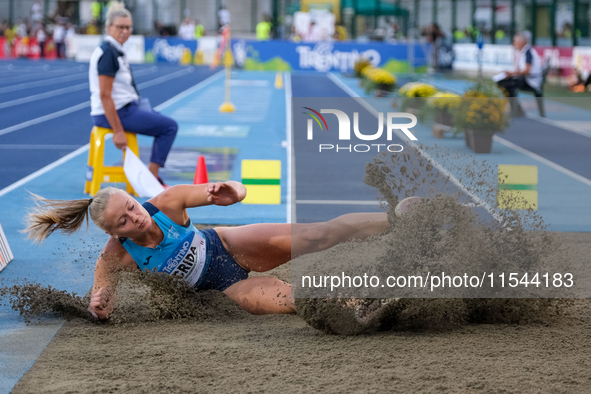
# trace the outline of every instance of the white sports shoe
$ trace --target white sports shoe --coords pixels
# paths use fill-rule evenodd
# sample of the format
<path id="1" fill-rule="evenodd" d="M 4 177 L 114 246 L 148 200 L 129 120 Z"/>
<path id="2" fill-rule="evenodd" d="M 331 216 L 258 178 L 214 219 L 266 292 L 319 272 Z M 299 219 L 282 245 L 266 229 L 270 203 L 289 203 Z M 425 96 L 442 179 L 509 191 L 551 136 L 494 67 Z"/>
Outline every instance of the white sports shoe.
<path id="1" fill-rule="evenodd" d="M 402 200 L 396 205 L 395 210 L 395 215 L 400 218 L 401 217 L 413 209 L 418 205 L 426 199 L 426 198 L 413 196 L 414 197 L 409 197 Z"/>

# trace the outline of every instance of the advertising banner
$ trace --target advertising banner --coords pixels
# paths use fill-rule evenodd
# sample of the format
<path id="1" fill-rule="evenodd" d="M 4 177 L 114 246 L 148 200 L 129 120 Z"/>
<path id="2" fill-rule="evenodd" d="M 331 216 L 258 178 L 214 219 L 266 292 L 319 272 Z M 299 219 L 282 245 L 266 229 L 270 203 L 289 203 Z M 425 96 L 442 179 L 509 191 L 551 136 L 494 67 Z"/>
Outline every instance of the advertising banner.
<path id="1" fill-rule="evenodd" d="M 190 64 L 200 65 L 207 64 L 212 64 L 221 38 L 220 36 L 213 36 L 209 37 L 202 37 L 198 40 L 186 40 L 173 37 L 145 37 L 145 63 L 162 62 L 187 65 Z"/>
<path id="2" fill-rule="evenodd" d="M 571 75 L 573 68 L 573 47 L 562 47 L 540 46 L 534 46 L 534 48 L 540 56 L 544 64 L 549 60 L 549 66 L 551 70 L 556 70 L 559 77 L 567 77 Z"/>
<path id="3" fill-rule="evenodd" d="M 510 45 L 498 45 L 484 44 L 482 51 L 482 69 L 484 73 L 496 73 L 512 69 L 513 67 L 513 54 L 514 48 Z M 479 50 L 476 44 L 469 43 L 453 44 L 453 50 L 455 55 L 455 59 L 453 65 L 453 70 L 464 71 L 474 71 L 478 70 L 479 64 Z"/>
<path id="4" fill-rule="evenodd" d="M 5 56 L 5 52 L 9 52 L 10 51 L 10 47 L 5 37 L 1 36 L 0 37 L 0 58 L 4 58 Z"/>
<path id="5" fill-rule="evenodd" d="M 405 44 L 371 43 L 337 42 L 297 43 L 283 40 L 257 41 L 238 39 L 232 41 L 232 50 L 238 66 L 248 70 L 272 70 L 276 71 L 303 70 L 325 72 L 330 71 L 351 72 L 356 61 L 361 58 L 368 58 L 374 66 L 384 68 L 391 72 L 406 72 L 409 67 L 409 46 Z M 428 61 L 421 45 L 417 44 L 414 47 L 414 68 L 425 69 Z"/>
<path id="6" fill-rule="evenodd" d="M 574 47 L 572 57 L 572 67 L 577 70 L 584 73 L 591 73 L 591 47 Z"/>
<path id="7" fill-rule="evenodd" d="M 194 60 L 194 55 L 197 50 L 197 40 L 186 40 L 177 38 L 147 37 L 145 40 L 145 63 L 162 62 L 181 64 L 192 64 Z"/>
<path id="8" fill-rule="evenodd" d="M 5 37 L 0 37 L 0 58 L 22 58 L 39 59 L 41 55 L 41 52 L 39 44 L 36 38 L 31 38 L 27 37 L 14 39 L 12 43 L 8 42 Z M 53 40 L 47 40 L 45 43 L 45 55 L 48 59 L 47 55 L 54 47 Z M 55 52 L 54 48 L 53 52 Z"/>
<path id="9" fill-rule="evenodd" d="M 482 69 L 484 73 L 496 73 L 513 69 L 514 48 L 510 45 L 500 45 L 484 44 L 482 51 Z M 573 48 L 569 47 L 533 46 L 542 59 L 543 63 L 549 61 L 550 70 L 558 70 L 558 76 L 567 77 L 571 74 L 574 65 Z M 453 68 L 460 71 L 474 71 L 478 69 L 478 49 L 476 44 L 466 43 L 468 44 L 455 44 L 453 46 L 455 57 Z M 576 46 L 575 51 L 580 48 Z"/>

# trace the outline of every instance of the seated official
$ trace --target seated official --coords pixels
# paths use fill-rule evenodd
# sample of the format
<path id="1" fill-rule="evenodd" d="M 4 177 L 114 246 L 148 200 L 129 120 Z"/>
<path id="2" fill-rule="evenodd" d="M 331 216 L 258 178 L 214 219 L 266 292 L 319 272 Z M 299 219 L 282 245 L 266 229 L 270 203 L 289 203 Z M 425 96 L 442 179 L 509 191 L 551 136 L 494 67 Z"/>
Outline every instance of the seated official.
<path id="1" fill-rule="evenodd" d="M 541 90 L 543 78 L 542 71 L 542 61 L 537 53 L 528 42 L 529 38 L 526 34 L 522 33 L 515 36 L 513 42 L 513 46 L 517 52 L 516 71 L 512 71 L 506 72 L 506 78 L 497 82 L 498 86 L 504 91 L 507 97 L 517 97 L 517 90 L 523 90 L 536 92 Z"/>
<path id="2" fill-rule="evenodd" d="M 163 167 L 174 142 L 178 128 L 177 122 L 148 108 L 141 108 L 138 104 L 140 98 L 129 65 L 126 60 L 123 44 L 129 39 L 132 31 L 132 21 L 130 12 L 120 3 L 115 3 L 109 7 L 106 18 L 106 25 L 107 35 L 104 41 L 92 54 L 89 67 L 89 77 L 91 97 L 91 114 L 95 126 L 113 129 L 113 141 L 117 148 L 124 150 L 127 145 L 126 131 L 155 137 L 149 165 L 149 169 L 162 185 L 166 186 L 159 176 L 159 169 Z"/>

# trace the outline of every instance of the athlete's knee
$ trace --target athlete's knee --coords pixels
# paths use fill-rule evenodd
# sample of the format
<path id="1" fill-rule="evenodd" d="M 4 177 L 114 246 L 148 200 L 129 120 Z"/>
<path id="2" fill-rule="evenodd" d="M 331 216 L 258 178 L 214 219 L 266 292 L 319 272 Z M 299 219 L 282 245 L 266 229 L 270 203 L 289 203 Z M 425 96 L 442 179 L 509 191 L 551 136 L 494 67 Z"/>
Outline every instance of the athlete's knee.
<path id="1" fill-rule="evenodd" d="M 327 222 L 313 225 L 309 228 L 303 233 L 303 239 L 310 248 L 317 250 L 323 250 L 334 245 L 335 243 L 333 231 L 331 231 L 333 226 Z"/>

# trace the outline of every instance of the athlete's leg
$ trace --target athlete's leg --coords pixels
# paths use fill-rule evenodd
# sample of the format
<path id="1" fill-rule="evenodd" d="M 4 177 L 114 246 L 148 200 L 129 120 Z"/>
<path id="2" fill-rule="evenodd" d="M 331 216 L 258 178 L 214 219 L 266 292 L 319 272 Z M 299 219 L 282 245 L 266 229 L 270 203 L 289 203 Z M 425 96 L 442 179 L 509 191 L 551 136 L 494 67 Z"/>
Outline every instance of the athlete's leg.
<path id="1" fill-rule="evenodd" d="M 304 254 L 316 252 L 327 249 L 339 243 L 356 239 L 364 239 L 371 235 L 385 232 L 389 228 L 386 213 L 355 213 L 340 216 L 327 222 L 307 224 L 258 224 L 236 227 L 221 227 L 215 229 L 228 252 L 241 266 L 250 271 L 264 272 L 272 269 L 292 259 Z"/>
<path id="2" fill-rule="evenodd" d="M 270 277 L 251 277 L 233 284 L 223 292 L 240 305 L 244 309 L 250 313 L 255 314 L 278 314 L 293 313 L 296 311 L 294 301 L 291 292 L 291 286 L 278 279 Z"/>

